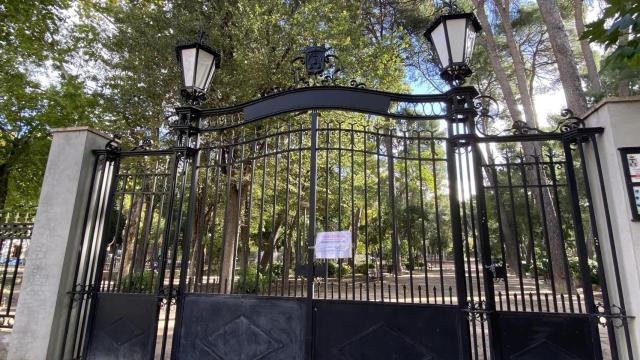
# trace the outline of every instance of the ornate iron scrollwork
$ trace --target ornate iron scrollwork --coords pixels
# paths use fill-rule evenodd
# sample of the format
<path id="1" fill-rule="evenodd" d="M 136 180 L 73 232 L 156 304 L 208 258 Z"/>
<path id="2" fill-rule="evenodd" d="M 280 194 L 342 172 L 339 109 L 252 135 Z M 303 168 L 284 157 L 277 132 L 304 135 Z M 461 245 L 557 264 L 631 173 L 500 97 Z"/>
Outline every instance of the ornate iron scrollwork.
<path id="1" fill-rule="evenodd" d="M 286 88 L 274 86 L 267 90 L 262 92 L 261 96 L 265 96 L 284 91 L 298 88 L 316 86 L 347 86 L 359 88 L 364 88 L 365 84 L 353 78 L 349 79 L 344 75 L 344 68 L 339 57 L 333 53 L 333 48 L 322 46 L 308 46 L 304 50 L 302 55 L 291 60 L 291 73 L 293 77 L 293 84 Z"/>
<path id="2" fill-rule="evenodd" d="M 510 125 L 506 122 L 501 123 L 498 117 L 500 111 L 498 101 L 492 97 L 487 95 L 482 95 L 474 98 L 474 107 L 477 112 L 476 123 L 476 128 L 479 133 L 486 136 L 524 135 L 537 134 L 553 134 L 569 132 L 569 131 L 584 127 L 584 120 L 574 115 L 573 111 L 569 109 L 563 109 L 560 114 L 564 119 L 557 125 L 553 128 L 546 130 L 531 126 L 526 122 L 522 120 L 513 120 Z"/>
<path id="3" fill-rule="evenodd" d="M 584 120 L 581 118 L 575 115 L 573 111 L 569 109 L 563 109 L 560 115 L 566 119 L 558 126 L 559 131 L 564 133 L 575 129 L 585 127 Z"/>

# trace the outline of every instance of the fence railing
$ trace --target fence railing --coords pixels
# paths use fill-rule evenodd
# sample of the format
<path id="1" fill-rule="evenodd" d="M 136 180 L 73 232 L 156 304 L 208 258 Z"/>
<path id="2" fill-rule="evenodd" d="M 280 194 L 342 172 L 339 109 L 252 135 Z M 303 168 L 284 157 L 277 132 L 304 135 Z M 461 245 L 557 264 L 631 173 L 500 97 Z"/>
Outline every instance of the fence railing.
<path id="1" fill-rule="evenodd" d="M 0 210 L 0 328 L 12 328 L 14 323 L 15 313 L 20 294 L 24 270 L 26 263 L 26 255 L 29 249 L 35 210 L 22 210 L 18 211 Z"/>

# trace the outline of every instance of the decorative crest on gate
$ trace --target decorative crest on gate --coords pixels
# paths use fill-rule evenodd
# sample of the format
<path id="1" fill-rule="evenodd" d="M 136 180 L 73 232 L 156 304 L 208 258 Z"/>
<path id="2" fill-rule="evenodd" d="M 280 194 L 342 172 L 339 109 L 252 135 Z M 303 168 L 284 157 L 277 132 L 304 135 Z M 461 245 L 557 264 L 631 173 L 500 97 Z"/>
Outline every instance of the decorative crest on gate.
<path id="1" fill-rule="evenodd" d="M 307 46 L 303 51 L 302 55 L 298 56 L 291 60 L 291 73 L 293 77 L 293 84 L 287 88 L 283 88 L 275 86 L 261 94 L 263 96 L 303 87 L 322 86 L 348 86 L 360 88 L 364 88 L 365 84 L 354 78 L 349 79 L 345 74 L 343 65 L 341 60 L 335 53 L 333 48 L 322 45 L 323 46 Z"/>

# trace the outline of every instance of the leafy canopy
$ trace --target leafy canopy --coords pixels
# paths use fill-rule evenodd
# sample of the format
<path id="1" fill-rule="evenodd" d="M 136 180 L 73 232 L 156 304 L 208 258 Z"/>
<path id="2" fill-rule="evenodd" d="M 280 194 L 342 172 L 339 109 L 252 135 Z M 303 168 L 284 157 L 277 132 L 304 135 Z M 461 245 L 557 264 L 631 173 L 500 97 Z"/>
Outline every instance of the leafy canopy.
<path id="1" fill-rule="evenodd" d="M 625 66 L 634 69 L 640 69 L 640 31 L 640 2 L 632 0 L 608 0 L 605 8 L 602 17 L 596 21 L 586 26 L 587 30 L 583 34 L 581 38 L 604 45 L 606 49 L 614 49 L 612 53 L 605 59 L 605 66 Z"/>

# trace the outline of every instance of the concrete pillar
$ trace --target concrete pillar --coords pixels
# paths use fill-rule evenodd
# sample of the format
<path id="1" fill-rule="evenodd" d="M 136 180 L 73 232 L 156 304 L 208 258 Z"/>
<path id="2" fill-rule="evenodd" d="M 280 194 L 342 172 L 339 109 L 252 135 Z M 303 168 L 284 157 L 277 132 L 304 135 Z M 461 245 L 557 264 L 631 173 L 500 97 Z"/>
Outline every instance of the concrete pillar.
<path id="1" fill-rule="evenodd" d="M 621 278 L 621 284 L 627 314 L 637 318 L 629 320 L 631 342 L 635 359 L 640 357 L 640 279 L 640 222 L 632 221 L 631 206 L 626 187 L 621 157 L 618 148 L 625 147 L 640 146 L 640 96 L 629 98 L 613 98 L 604 100 L 583 116 L 587 127 L 604 127 L 604 133 L 596 137 L 601 162 L 604 184 L 611 220 L 612 230 Z M 592 188 L 593 203 L 597 219 L 598 235 L 602 250 L 605 271 L 612 305 L 621 305 L 615 280 L 613 256 L 610 244 L 604 208 L 593 151 L 587 151 L 587 167 Z M 628 358 L 623 329 L 618 327 L 616 334 L 619 341 L 619 349 L 622 359 Z M 592 150 L 593 146 L 587 145 L 586 150 Z"/>
<path id="2" fill-rule="evenodd" d="M 28 252 L 21 290 L 9 351 L 8 360 L 21 360 L 57 359 L 59 355 L 64 324 L 70 298 L 67 292 L 71 289 L 78 249 L 83 231 L 82 227 L 89 196 L 91 178 L 95 157 L 91 151 L 104 148 L 110 138 L 86 127 L 55 129 L 42 186 L 30 247 Z"/>

